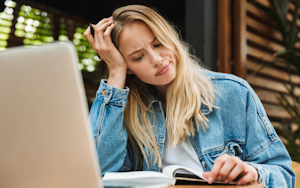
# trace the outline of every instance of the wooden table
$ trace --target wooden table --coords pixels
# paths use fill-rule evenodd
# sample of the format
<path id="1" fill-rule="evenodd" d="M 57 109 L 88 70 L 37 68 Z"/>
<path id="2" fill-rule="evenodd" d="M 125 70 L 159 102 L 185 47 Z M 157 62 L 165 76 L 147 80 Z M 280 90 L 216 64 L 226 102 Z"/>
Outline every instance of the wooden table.
<path id="1" fill-rule="evenodd" d="M 250 183 L 246 185 L 216 185 L 218 184 L 211 185 L 207 184 L 197 185 L 180 185 L 170 186 L 167 188 L 263 188 L 263 184 L 258 182 L 254 182 Z"/>
<path id="2" fill-rule="evenodd" d="M 296 174 L 296 183 L 295 188 L 300 188 L 300 164 L 294 161 L 292 161 L 292 168 Z"/>

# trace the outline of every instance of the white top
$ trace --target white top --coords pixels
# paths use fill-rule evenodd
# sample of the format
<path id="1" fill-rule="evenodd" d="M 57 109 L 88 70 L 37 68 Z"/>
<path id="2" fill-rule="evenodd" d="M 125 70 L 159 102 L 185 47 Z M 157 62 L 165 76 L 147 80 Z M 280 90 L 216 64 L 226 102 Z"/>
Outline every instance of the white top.
<path id="1" fill-rule="evenodd" d="M 175 147 L 169 150 L 169 140 L 167 134 L 166 135 L 164 147 L 162 162 L 161 170 L 165 167 L 169 165 L 180 165 L 196 170 L 200 172 L 204 172 L 203 168 L 197 156 L 196 152 L 187 137 L 186 138 L 182 144 L 178 143 Z M 191 174 L 188 172 L 183 170 L 179 170 L 178 173 L 187 173 Z"/>

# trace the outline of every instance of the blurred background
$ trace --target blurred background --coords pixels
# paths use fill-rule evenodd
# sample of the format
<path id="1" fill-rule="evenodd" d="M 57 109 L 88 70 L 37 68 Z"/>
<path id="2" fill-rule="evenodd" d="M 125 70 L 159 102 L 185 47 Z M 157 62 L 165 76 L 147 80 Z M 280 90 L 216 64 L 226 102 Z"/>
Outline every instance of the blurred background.
<path id="1" fill-rule="evenodd" d="M 234 74 L 247 80 L 253 88 L 264 105 L 267 114 L 294 160 L 300 161 L 300 103 L 299 99 L 300 93 L 300 54 L 300 33 L 300 19 L 299 0 L 146 0 L 142 1 L 132 0 L 53 0 L 49 1 L 41 0 L 5 0 L 0 6 L 0 50 L 5 50 L 14 46 L 27 45 L 38 45 L 55 41 L 72 41 L 76 47 L 78 54 L 78 69 L 82 71 L 89 107 L 92 103 L 101 78 L 106 78 L 108 74 L 105 63 L 100 60 L 83 35 L 89 23 L 95 24 L 102 19 L 110 16 L 116 8 L 130 4 L 140 4 L 155 8 L 164 17 L 177 28 L 181 35 L 182 39 L 190 44 L 192 48 L 191 52 L 201 60 L 203 65 L 210 70 Z"/>
<path id="2" fill-rule="evenodd" d="M 204 60 L 204 50 L 207 55 L 207 67 L 213 70 L 217 70 L 217 50 L 217 0 L 196 1 L 186 0 L 150 0 L 146 1 L 136 0 L 92 0 L 80 1 L 82 0 L 63 1 L 53 0 L 49 1 L 41 0 L 33 0 L 29 1 L 17 0 L 5 0 L 0 7 L 0 11 L 3 10 L 0 16 L 0 50 L 4 50 L 11 47 L 23 45 L 37 45 L 57 41 L 72 41 L 76 47 L 79 59 L 78 67 L 82 72 L 86 89 L 89 107 L 92 103 L 101 78 L 106 78 L 108 74 L 105 63 L 100 60 L 83 35 L 90 22 L 95 24 L 104 18 L 110 17 L 113 11 L 119 7 L 131 4 L 140 4 L 155 8 L 158 12 L 174 25 L 181 34 L 182 38 L 193 46 L 194 50 L 192 53 L 195 53 L 200 59 Z M 205 49 L 203 44 L 206 42 L 207 44 Z M 209 41 L 207 35 L 211 35 Z M 210 19 L 204 20 L 205 16 Z M 211 10 L 205 12 L 204 9 Z M 204 27 L 205 23 L 208 26 Z"/>

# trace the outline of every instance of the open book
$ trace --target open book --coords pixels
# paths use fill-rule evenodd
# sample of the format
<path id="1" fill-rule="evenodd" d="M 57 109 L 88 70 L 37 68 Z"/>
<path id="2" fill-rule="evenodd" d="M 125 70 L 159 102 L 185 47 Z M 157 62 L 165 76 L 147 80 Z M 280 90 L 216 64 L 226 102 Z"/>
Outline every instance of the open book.
<path id="1" fill-rule="evenodd" d="M 162 172 L 148 171 L 143 171 L 121 172 L 106 172 L 103 178 L 103 181 L 120 181 L 141 182 L 145 182 L 145 183 L 149 182 L 149 184 L 154 183 L 152 182 L 159 183 L 166 183 L 170 185 L 175 185 L 177 180 L 189 181 L 200 182 L 207 182 L 207 179 L 203 177 L 202 172 L 199 172 L 190 168 L 178 165 L 170 165 L 166 167 L 165 167 Z M 183 170 L 188 172 L 191 174 L 185 174 L 182 176 L 180 176 L 175 172 L 179 170 Z M 223 181 L 214 181 L 214 183 L 223 183 Z M 235 182 L 231 182 L 230 184 L 236 184 Z"/>

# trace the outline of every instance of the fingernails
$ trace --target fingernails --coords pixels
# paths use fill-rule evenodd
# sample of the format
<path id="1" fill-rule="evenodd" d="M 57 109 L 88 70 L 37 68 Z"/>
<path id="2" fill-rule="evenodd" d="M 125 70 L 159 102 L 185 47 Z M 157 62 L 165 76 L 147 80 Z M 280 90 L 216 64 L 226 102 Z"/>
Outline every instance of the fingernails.
<path id="1" fill-rule="evenodd" d="M 223 177 L 219 176 L 217 178 L 219 181 L 223 179 L 221 178 Z"/>
<path id="2" fill-rule="evenodd" d="M 226 178 L 224 181 L 225 184 L 228 184 L 229 182 L 228 178 L 227 180 Z"/>
<path id="3" fill-rule="evenodd" d="M 208 183 L 211 184 L 213 183 L 213 178 L 211 176 L 208 180 Z"/>
<path id="4" fill-rule="evenodd" d="M 237 185 L 241 185 L 242 184 L 240 180 L 239 182 L 238 180 Z"/>

